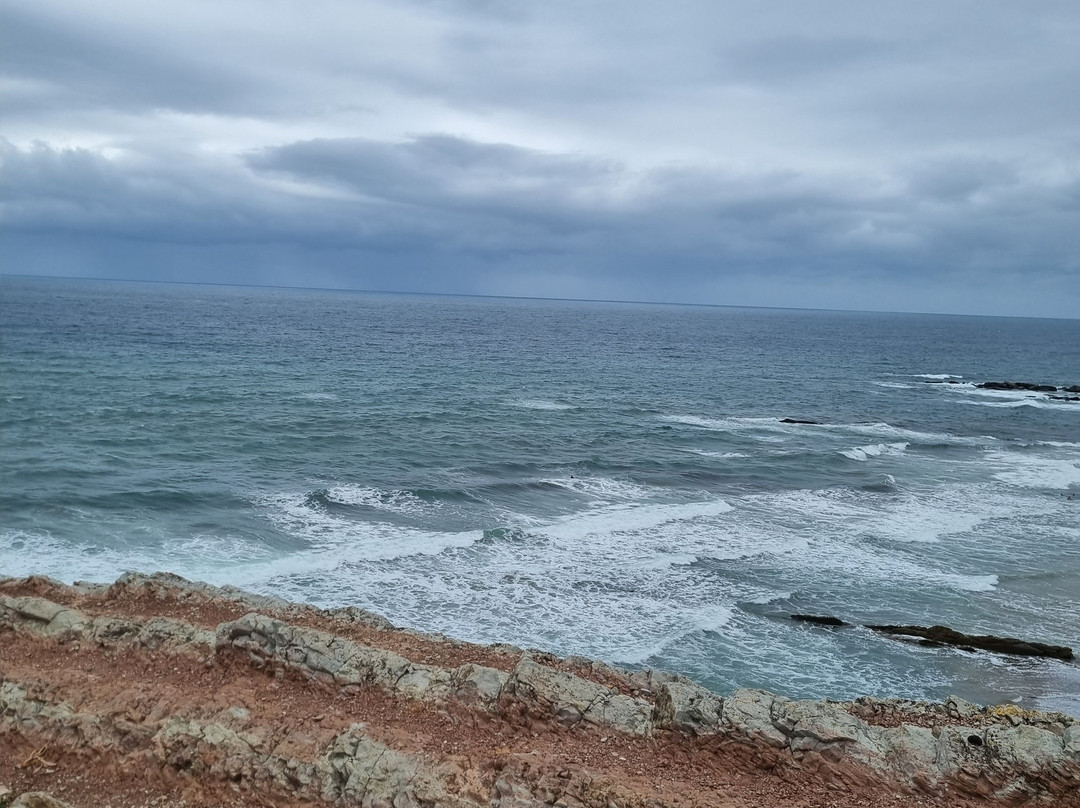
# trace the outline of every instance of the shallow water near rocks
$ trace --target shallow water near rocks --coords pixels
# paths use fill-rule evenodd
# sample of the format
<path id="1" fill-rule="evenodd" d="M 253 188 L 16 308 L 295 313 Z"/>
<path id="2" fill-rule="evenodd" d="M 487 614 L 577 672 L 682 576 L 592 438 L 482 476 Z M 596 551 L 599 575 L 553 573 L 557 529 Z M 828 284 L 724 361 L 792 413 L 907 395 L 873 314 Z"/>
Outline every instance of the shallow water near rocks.
<path id="1" fill-rule="evenodd" d="M 853 623 L 942 623 L 967 633 L 996 633 L 1080 648 L 1080 405 L 1028 391 L 982 391 L 975 382 L 1006 379 L 1062 385 L 1080 384 L 1080 321 L 773 310 L 141 284 L 6 277 L 0 283 L 0 571 L 7 575 L 42 573 L 64 580 L 110 580 L 126 569 L 159 570 L 328 606 L 359 605 L 405 625 L 481 642 L 503 642 L 682 672 L 721 692 L 748 685 L 799 697 L 897 696 L 940 699 L 951 693 L 982 703 L 1005 701 L 1080 714 L 1080 668 L 1075 664 L 928 648 L 869 633 L 794 623 L 791 613 L 833 614 Z"/>

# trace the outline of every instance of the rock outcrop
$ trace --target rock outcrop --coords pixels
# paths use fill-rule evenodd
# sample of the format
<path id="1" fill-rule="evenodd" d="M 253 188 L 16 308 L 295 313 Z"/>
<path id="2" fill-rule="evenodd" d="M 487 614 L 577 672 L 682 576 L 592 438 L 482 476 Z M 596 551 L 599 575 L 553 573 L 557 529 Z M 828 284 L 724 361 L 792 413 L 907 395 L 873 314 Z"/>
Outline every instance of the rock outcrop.
<path id="1" fill-rule="evenodd" d="M 928 627 L 913 625 L 867 625 L 866 627 L 876 632 L 906 638 L 917 638 L 922 644 L 953 646 L 968 650 L 984 650 L 996 653 L 1023 656 L 1030 656 L 1071 660 L 1075 659 L 1073 650 L 1068 647 L 993 635 L 969 635 L 944 626 L 937 625 Z"/>
<path id="2" fill-rule="evenodd" d="M 963 633 L 945 626 L 891 625 L 867 624 L 863 627 L 878 633 L 902 639 L 916 641 L 920 644 L 932 647 L 949 646 L 973 652 L 979 650 L 1008 655 L 1050 658 L 1068 661 L 1075 659 L 1074 651 L 1070 647 L 1053 645 L 1035 641 L 994 635 L 972 635 Z M 791 620 L 829 627 L 850 627 L 854 625 L 832 616 L 820 616 L 800 614 L 791 614 Z"/>
<path id="3" fill-rule="evenodd" d="M 759 690 L 739 690 L 723 698 L 683 677 L 652 671 L 626 672 L 580 658 L 560 659 L 534 650 L 479 646 L 398 629 L 362 610 L 326 610 L 194 583 L 170 575 L 125 576 L 111 586 L 62 584 L 41 578 L 0 581 L 0 638 L 3 650 L 0 690 L 0 785 L 29 805 L 218 806 L 233 805 L 493 808 L 651 806 L 839 806 L 1016 804 L 1080 805 L 1080 722 L 1071 717 L 1006 707 L 979 707 L 955 698 L 943 704 L 865 698 L 847 703 L 793 700 Z"/>

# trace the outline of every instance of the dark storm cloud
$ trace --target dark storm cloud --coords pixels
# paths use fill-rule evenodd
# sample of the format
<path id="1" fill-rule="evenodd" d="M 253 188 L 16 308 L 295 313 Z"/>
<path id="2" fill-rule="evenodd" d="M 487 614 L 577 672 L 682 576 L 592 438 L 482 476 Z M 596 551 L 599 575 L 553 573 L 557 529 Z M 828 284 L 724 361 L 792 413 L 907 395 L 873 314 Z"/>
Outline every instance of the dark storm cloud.
<path id="1" fill-rule="evenodd" d="M 918 14 L 889 3 L 673 2 L 660 14 L 653 6 L 553 3 L 530 7 L 493 0 L 317 1 L 304 5 L 248 2 L 133 5 L 121 2 L 60 0 L 47 4 L 7 3 L 0 41 L 4 88 L 3 206 L 6 270 L 478 292 L 593 296 L 765 304 L 1069 314 L 1080 308 L 1079 102 L 1075 89 L 1080 14 L 1072 4 L 961 3 Z"/>

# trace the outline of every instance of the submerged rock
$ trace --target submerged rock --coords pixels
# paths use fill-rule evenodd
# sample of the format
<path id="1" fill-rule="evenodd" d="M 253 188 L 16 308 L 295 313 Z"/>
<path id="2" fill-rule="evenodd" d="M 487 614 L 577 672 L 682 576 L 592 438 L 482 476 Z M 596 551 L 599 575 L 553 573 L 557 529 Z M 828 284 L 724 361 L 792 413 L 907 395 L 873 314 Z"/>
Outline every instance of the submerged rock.
<path id="1" fill-rule="evenodd" d="M 838 618 L 831 616 L 820 616 L 801 614 L 792 614 L 790 619 L 800 622 L 805 622 L 818 625 L 842 627 L 853 625 Z"/>

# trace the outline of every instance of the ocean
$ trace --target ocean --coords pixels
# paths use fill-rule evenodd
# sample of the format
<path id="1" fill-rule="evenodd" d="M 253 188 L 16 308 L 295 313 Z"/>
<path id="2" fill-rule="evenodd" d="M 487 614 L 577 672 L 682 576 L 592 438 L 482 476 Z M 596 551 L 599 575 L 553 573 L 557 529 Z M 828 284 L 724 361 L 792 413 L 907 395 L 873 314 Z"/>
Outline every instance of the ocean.
<path id="1" fill-rule="evenodd" d="M 796 623 L 791 613 L 830 614 L 854 623 L 943 624 L 968 633 L 994 633 L 1080 648 L 1080 402 L 1052 400 L 1044 393 L 979 389 L 977 382 L 1006 380 L 1080 385 L 1080 321 L 439 296 L 5 277 L 0 285 L 0 573 L 108 582 L 126 570 L 159 570 L 326 606 L 355 605 L 376 611 L 397 624 L 476 642 L 501 642 L 682 673 L 723 694 L 737 687 L 761 687 L 792 697 L 894 696 L 939 699 L 953 693 L 983 704 L 1005 701 L 1080 715 L 1080 665 L 925 647 L 854 628 L 837 629 Z"/>

